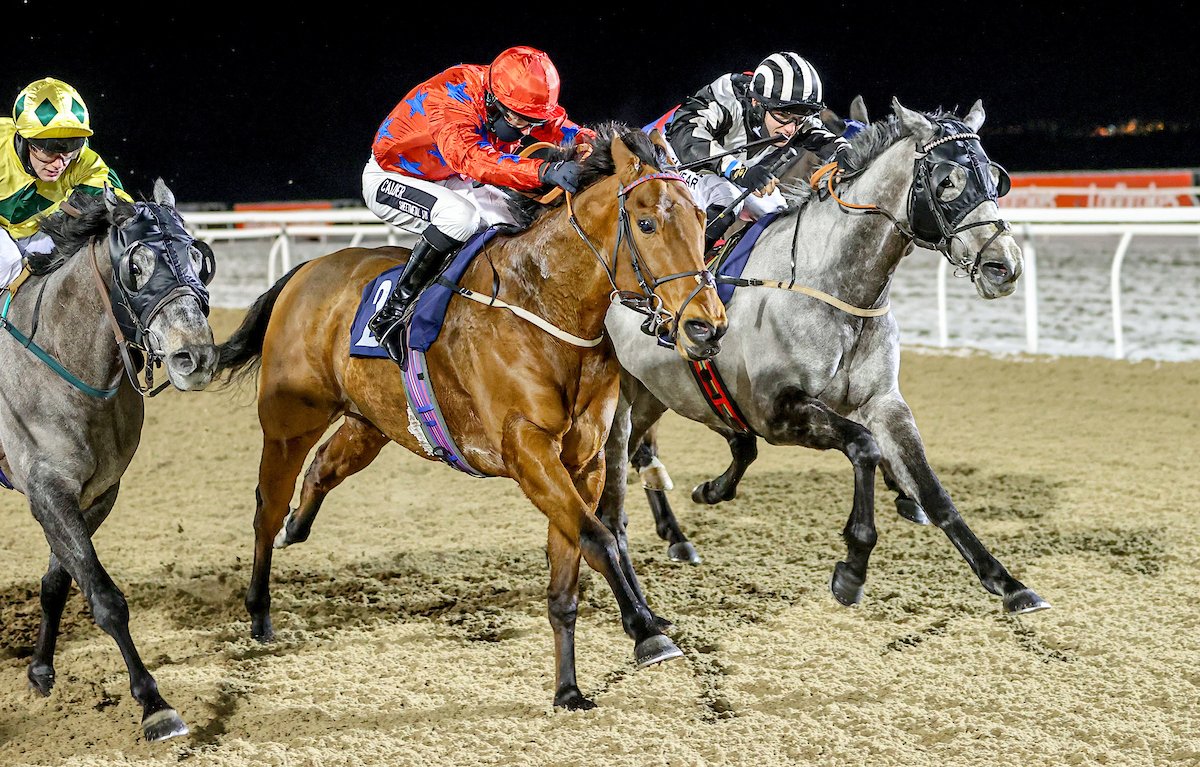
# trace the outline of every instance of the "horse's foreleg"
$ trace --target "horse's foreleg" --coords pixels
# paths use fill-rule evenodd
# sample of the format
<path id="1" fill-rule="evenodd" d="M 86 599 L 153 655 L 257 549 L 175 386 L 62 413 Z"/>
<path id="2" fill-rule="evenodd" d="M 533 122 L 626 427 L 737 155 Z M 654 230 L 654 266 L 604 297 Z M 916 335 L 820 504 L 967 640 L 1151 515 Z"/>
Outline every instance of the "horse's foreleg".
<path id="1" fill-rule="evenodd" d="M 771 426 L 782 431 L 776 435 L 777 441 L 821 450 L 836 449 L 846 455 L 854 469 L 854 495 L 851 513 L 842 534 L 847 546 L 847 559 L 836 564 L 830 590 L 843 605 L 855 605 L 861 600 L 869 558 L 877 540 L 874 516 L 874 489 L 875 471 L 880 459 L 879 448 L 869 429 L 836 413 L 818 400 L 794 390 L 779 397 Z"/>
<path id="2" fill-rule="evenodd" d="M 883 460 L 899 488 L 908 496 L 916 499 L 929 517 L 947 536 L 988 591 L 1002 597 L 1005 609 L 1011 613 L 1032 612 L 1050 607 L 1049 603 L 1012 576 L 972 532 L 928 463 L 923 444 L 908 406 L 903 400 L 881 401 L 863 409 L 865 420 L 879 442 Z"/>
<path id="3" fill-rule="evenodd" d="M 50 467 L 36 466 L 31 472 L 27 486 L 32 512 L 42 527 L 54 557 L 78 584 L 88 602 L 95 623 L 115 640 L 128 669 L 131 694 L 143 708 L 142 730 L 148 741 L 159 741 L 188 733 L 188 727 L 160 694 L 155 680 L 142 662 L 129 632 L 129 610 L 124 596 L 103 567 L 92 544 L 87 520 L 79 508 L 80 483 L 58 475 Z M 56 580 L 53 587 L 60 587 L 60 581 Z"/>
<path id="4" fill-rule="evenodd" d="M 557 440 L 547 432 L 523 418 L 513 418 L 506 424 L 502 449 L 507 472 L 517 481 L 526 495 L 546 516 L 568 543 L 579 548 L 590 566 L 604 577 L 614 594 L 621 612 L 623 628 L 635 641 L 635 656 L 640 667 L 682 655 L 676 646 L 662 633 L 649 609 L 625 578 L 615 537 L 593 513 L 591 505 L 585 501 L 576 488 L 577 480 L 592 485 L 590 475 L 604 472 L 602 453 L 593 458 L 589 471 L 580 472 L 574 481 L 559 457 L 561 450 Z M 551 561 L 552 569 L 567 567 L 569 563 Z M 562 641 L 573 647 L 573 639 L 564 635 Z M 563 550 L 559 547 L 558 554 L 562 558 Z"/>
<path id="5" fill-rule="evenodd" d="M 324 432 L 323 426 L 298 436 L 286 439 L 265 436 L 260 464 L 259 483 L 256 492 L 257 506 L 254 520 L 255 542 L 253 571 L 244 604 L 251 618 L 251 635 L 261 643 L 275 639 L 270 614 L 270 573 L 274 541 L 283 524 L 295 486 L 295 482 L 308 452 Z"/>
<path id="6" fill-rule="evenodd" d="M 656 532 L 661 539 L 668 542 L 668 556 L 673 561 L 699 565 L 702 561 L 695 548 L 683 532 L 672 510 L 666 491 L 671 489 L 672 483 L 665 467 L 659 459 L 656 436 L 656 426 L 667 408 L 645 388 L 639 382 L 631 413 L 631 440 L 630 460 L 643 479 L 643 488 L 655 520 Z"/>
<path id="7" fill-rule="evenodd" d="M 881 467 L 886 486 L 893 492 L 896 493 L 895 504 L 898 514 L 909 521 L 922 525 L 928 525 L 930 521 L 920 504 L 904 492 L 891 474 L 890 466 L 885 463 Z"/>
<path id="8" fill-rule="evenodd" d="M 370 465 L 390 439 L 369 422 L 357 416 L 347 415 L 341 426 L 318 450 L 305 475 L 298 506 L 294 512 L 288 512 L 283 527 L 274 540 L 275 549 L 307 541 L 316 516 L 325 497 L 345 479 Z"/>
<path id="9" fill-rule="evenodd" d="M 32 660 L 26 673 L 32 687 L 45 697 L 49 695 L 55 683 L 54 656 L 60 630 L 61 618 L 70 590 L 71 576 L 52 552 L 47 571 L 41 582 L 41 598 L 42 618 Z M 107 517 L 116 499 L 119 489 L 119 482 L 105 492 L 83 515 L 89 537 L 94 535 L 99 526 Z"/>
<path id="10" fill-rule="evenodd" d="M 740 482 L 750 464 L 756 459 L 758 454 L 756 437 L 752 434 L 733 433 L 725 435 L 729 446 L 732 460 L 731 464 L 723 474 L 694 488 L 692 498 L 696 503 L 713 504 L 734 499 Z"/>
<path id="11" fill-rule="evenodd" d="M 569 541 L 555 525 L 551 524 L 548 528 L 548 555 L 551 565 L 551 575 L 547 595 L 549 617 L 555 639 L 556 685 L 553 705 L 574 710 L 595 708 L 595 703 L 584 696 L 578 688 L 576 674 L 574 636 L 578 605 L 579 568 L 581 553 L 579 546 Z"/>

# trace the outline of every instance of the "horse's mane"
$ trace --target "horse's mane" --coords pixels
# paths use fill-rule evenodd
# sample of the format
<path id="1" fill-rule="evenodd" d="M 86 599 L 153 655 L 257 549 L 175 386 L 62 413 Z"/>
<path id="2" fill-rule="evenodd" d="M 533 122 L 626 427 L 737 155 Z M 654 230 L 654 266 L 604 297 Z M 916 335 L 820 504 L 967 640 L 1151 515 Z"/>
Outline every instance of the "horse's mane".
<path id="1" fill-rule="evenodd" d="M 108 233 L 110 225 L 107 209 L 102 197 L 85 197 L 78 195 L 74 201 L 81 212 L 77 217 L 72 217 L 60 210 L 43 219 L 39 225 L 39 230 L 49 235 L 54 245 L 53 250 L 47 254 L 32 253 L 26 256 L 32 275 L 45 275 L 58 269 L 87 244 L 90 238 Z M 119 206 L 130 206 L 125 201 L 119 201 Z"/>
<path id="2" fill-rule="evenodd" d="M 669 163 L 646 133 L 618 121 L 609 121 L 589 127 L 597 134 L 591 155 L 580 163 L 581 169 L 579 187 L 581 191 L 602 180 L 615 174 L 616 168 L 612 153 L 612 142 L 623 139 L 625 147 L 644 163 L 663 169 Z M 562 197 L 554 203 L 547 205 L 531 200 L 513 198 L 511 206 L 519 218 L 531 223 L 549 210 L 562 204 Z M 574 157 L 574 140 L 544 152 L 544 157 L 552 162 Z"/>
<path id="3" fill-rule="evenodd" d="M 884 119 L 872 122 L 849 140 L 848 158 L 853 166 L 861 171 L 866 169 L 871 163 L 902 138 L 902 124 L 895 114 L 890 114 Z M 803 179 L 801 185 L 789 184 L 785 191 L 791 209 L 797 209 L 810 199 L 812 191 L 808 184 L 808 179 Z M 935 111 L 922 113 L 933 122 L 944 119 L 959 119 L 953 112 L 939 109 Z"/>

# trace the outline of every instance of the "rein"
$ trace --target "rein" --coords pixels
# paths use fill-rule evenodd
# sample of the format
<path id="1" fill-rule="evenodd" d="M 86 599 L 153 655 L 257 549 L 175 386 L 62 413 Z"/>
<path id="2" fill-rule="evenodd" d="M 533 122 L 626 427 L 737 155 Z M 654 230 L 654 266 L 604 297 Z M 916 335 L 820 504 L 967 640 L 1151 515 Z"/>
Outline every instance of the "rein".
<path id="1" fill-rule="evenodd" d="M 654 172 L 643 175 L 618 190 L 618 227 L 610 265 L 585 231 L 575 215 L 572 193 L 567 193 L 566 200 L 569 222 L 578 235 L 594 254 L 605 271 L 611 285 L 610 302 L 621 304 L 647 317 L 642 326 L 643 332 L 656 338 L 660 346 L 670 347 L 675 345 L 679 331 L 679 319 L 687 306 L 705 287 L 715 287 L 715 279 L 707 268 L 677 273 L 656 278 L 646 265 L 635 244 L 631 226 L 625 203 L 628 193 L 639 185 L 651 181 L 672 181 L 686 184 L 686 180 L 676 173 Z M 698 283 L 674 315 L 666 310 L 655 289 L 668 282 L 689 277 Z M 641 292 L 623 291 L 616 284 L 617 259 L 622 241 L 627 243 L 631 261 Z M 670 333 L 664 336 L 660 330 L 669 323 L 673 323 Z"/>
<path id="2" fill-rule="evenodd" d="M 88 384 L 70 372 L 50 354 L 11 324 L 8 318 L 8 314 L 13 296 L 29 274 L 27 269 L 3 292 L 7 293 L 3 307 L 0 311 L 0 326 L 6 330 L 24 347 L 49 367 L 64 380 L 83 393 L 96 399 L 107 400 L 115 396 L 120 389 L 120 383 L 110 389 L 99 389 Z"/>

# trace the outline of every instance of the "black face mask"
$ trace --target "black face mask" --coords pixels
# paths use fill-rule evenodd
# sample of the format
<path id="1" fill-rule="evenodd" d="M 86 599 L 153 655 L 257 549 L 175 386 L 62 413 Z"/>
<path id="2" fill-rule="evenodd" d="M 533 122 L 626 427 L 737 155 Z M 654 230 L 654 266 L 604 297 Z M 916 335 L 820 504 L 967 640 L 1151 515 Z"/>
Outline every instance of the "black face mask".
<path id="1" fill-rule="evenodd" d="M 520 140 L 524 135 L 521 129 L 510 124 L 497 109 L 488 121 L 488 130 L 497 137 L 500 141 L 508 143 L 514 142 Z"/>
<path id="2" fill-rule="evenodd" d="M 135 204 L 136 215 L 123 226 L 111 228 L 109 246 L 114 275 L 111 295 L 114 312 L 127 338 L 139 345 L 144 344 L 143 332 L 150 324 L 155 314 L 169 301 L 181 293 L 191 293 L 198 299 L 203 312 L 207 315 L 209 307 L 209 295 L 206 287 L 213 277 L 215 264 L 211 249 L 190 237 L 175 211 L 160 205 L 139 202 Z M 153 272 L 141 287 L 137 288 L 130 269 L 131 250 L 140 245 L 150 248 L 155 256 Z M 198 247 L 203 257 L 199 274 L 193 267 L 187 251 L 189 247 Z"/>
<path id="3" fill-rule="evenodd" d="M 977 139 L 969 138 L 964 140 L 941 143 L 916 160 L 913 193 L 910 198 L 910 218 L 915 233 L 924 240 L 935 243 L 954 232 L 968 214 L 985 201 L 995 201 L 1008 192 L 1011 184 L 1006 170 L 988 159 Z M 956 198 L 940 201 L 938 194 L 940 184 L 957 169 L 961 169 L 966 179 L 965 187 Z M 973 133 L 959 121 L 944 120 L 940 123 L 942 136 L 949 136 Z"/>

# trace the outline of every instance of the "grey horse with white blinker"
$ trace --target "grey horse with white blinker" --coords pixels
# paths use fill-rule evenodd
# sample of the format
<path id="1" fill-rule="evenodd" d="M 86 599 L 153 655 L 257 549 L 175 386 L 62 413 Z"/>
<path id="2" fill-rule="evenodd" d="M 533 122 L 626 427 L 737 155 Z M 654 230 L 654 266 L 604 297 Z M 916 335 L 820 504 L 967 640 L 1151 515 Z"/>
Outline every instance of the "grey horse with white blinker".
<path id="1" fill-rule="evenodd" d="M 606 447 L 607 477 L 598 513 L 625 548 L 624 494 L 629 451 L 668 408 L 719 432 L 729 441 L 734 461 L 724 474 L 695 488 L 696 502 L 715 503 L 733 498 L 744 471 L 757 455 L 757 436 L 773 444 L 840 450 L 853 464 L 855 489 L 851 514 L 843 532 L 849 555 L 834 568 L 831 586 L 836 599 L 849 606 L 861 600 L 868 559 L 877 539 L 874 520 L 874 473 L 881 466 L 901 514 L 918 523 L 931 520 L 944 531 L 989 592 L 1001 596 L 1006 611 L 1024 614 L 1050 605 L 1009 573 L 968 527 L 928 463 L 917 427 L 899 388 L 899 327 L 887 307 L 891 275 L 915 243 L 942 251 L 960 274 L 970 276 L 979 295 L 988 300 L 1013 293 L 1022 269 L 1021 251 L 998 212 L 997 198 L 1007 191 L 1008 175 L 988 159 L 976 133 L 986 116 L 979 102 L 961 119 L 948 114 L 925 115 L 893 102 L 894 115 L 867 128 L 852 140 L 852 163 L 862 171 L 836 187 L 827 177 L 799 208 L 770 222 L 758 237 L 727 310 L 730 322 L 722 353 L 703 371 L 642 339 L 636 317 L 614 305 L 605 322 L 623 368 L 622 397 Z M 647 488 L 663 537 L 674 531 L 672 558 L 698 562 L 694 549 L 678 532 L 662 489 Z M 701 381 L 717 396 L 705 398 Z"/>
<path id="2" fill-rule="evenodd" d="M 90 539 L 115 504 L 121 479 L 139 443 L 144 413 L 143 395 L 152 392 L 154 368 L 164 366 L 170 383 L 180 390 L 203 389 L 211 380 L 218 359 L 208 319 L 207 284 L 213 273 L 212 251 L 186 233 L 171 192 L 160 179 L 154 188 L 154 202 L 126 203 L 109 191 L 73 218 L 57 212 L 41 224 L 56 246 L 51 254 L 30 258 L 32 277 L 0 294 L 4 304 L 0 329 L 0 471 L 24 494 L 50 545 L 49 567 L 41 583 L 42 622 L 27 675 L 32 689 L 49 696 L 55 680 L 54 655 L 63 609 L 73 580 L 79 585 L 97 625 L 115 639 L 129 671 L 132 695 L 143 708 L 142 726 L 146 740 L 157 741 L 188 733 L 188 727 L 159 693 L 156 682 L 138 655 L 129 631 L 129 609 L 123 595 L 103 567 Z"/>

